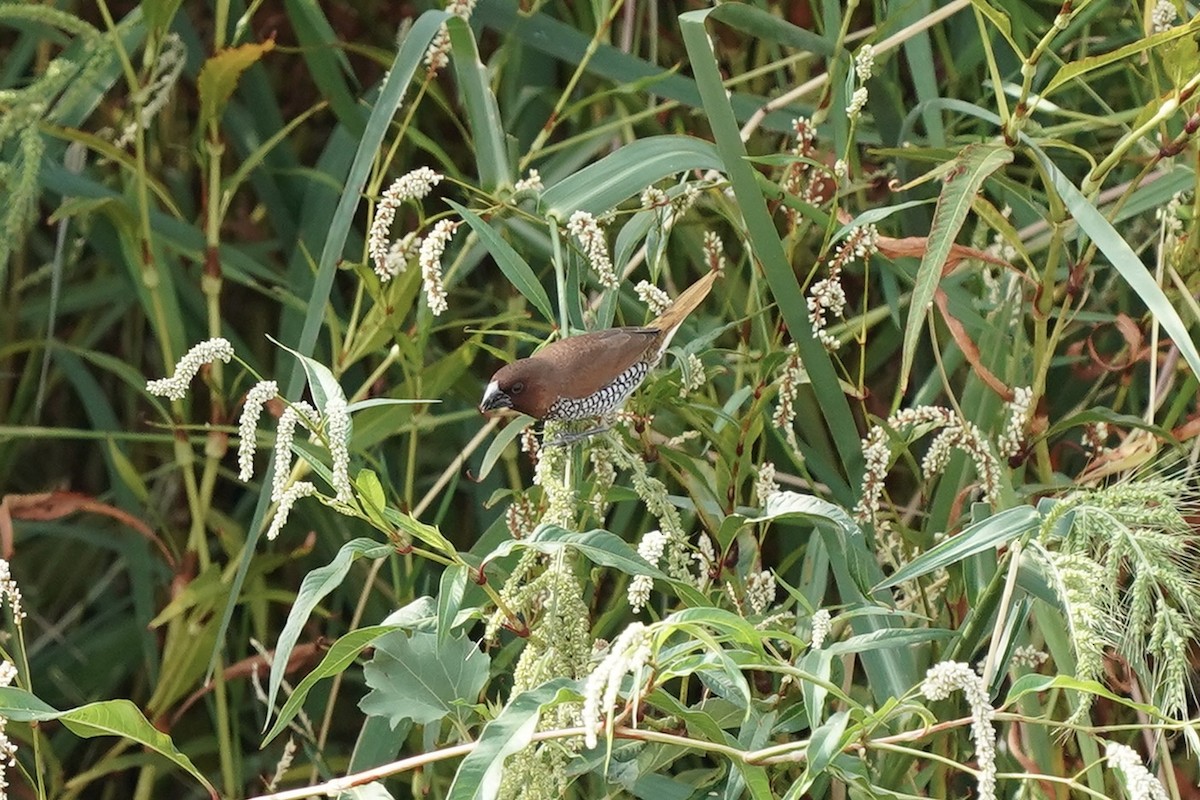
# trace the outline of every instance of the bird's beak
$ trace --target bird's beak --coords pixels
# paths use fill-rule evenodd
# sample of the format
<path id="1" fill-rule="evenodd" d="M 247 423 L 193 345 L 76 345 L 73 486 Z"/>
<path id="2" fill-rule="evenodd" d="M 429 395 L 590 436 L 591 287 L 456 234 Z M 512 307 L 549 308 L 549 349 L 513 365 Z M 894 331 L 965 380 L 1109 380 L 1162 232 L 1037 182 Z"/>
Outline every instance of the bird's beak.
<path id="1" fill-rule="evenodd" d="M 486 388 L 482 399 L 479 406 L 479 410 L 484 413 L 500 409 L 512 409 L 512 401 L 508 394 L 507 394 L 500 389 L 496 381 L 491 381 Z"/>

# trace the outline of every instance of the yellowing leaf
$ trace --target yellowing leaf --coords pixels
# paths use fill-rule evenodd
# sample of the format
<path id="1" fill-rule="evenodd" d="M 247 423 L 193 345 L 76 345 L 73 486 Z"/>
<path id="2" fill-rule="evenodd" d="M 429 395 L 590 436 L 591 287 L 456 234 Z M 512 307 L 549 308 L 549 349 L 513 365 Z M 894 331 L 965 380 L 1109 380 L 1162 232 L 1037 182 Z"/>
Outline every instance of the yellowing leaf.
<path id="1" fill-rule="evenodd" d="M 223 50 L 207 60 L 201 69 L 198 79 L 198 89 L 201 101 L 200 124 L 203 128 L 214 122 L 218 121 L 243 72 L 275 47 L 273 38 L 261 43 L 251 43 Z"/>

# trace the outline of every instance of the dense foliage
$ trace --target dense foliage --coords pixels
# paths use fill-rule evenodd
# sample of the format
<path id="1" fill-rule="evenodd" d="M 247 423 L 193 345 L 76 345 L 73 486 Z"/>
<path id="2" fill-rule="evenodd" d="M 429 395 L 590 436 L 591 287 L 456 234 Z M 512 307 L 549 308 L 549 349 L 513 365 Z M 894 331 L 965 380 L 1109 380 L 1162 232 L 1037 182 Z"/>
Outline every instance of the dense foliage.
<path id="1" fill-rule="evenodd" d="M 0 646 L 0 793 L 34 797 L 602 797 L 1192 797 L 1199 778 L 1193 685 L 1200 605 L 1193 509 L 1197 421 L 1195 174 L 1199 24 L 1183 4 L 851 3 L 452 2 L 446 11 L 420 4 L 92 2 L 0 3 L 0 556 L 0 592 L 11 634 Z M 721 274 L 644 383 L 604 430 L 477 411 L 481 391 L 498 367 L 568 334 L 646 322 L 712 270 Z"/>

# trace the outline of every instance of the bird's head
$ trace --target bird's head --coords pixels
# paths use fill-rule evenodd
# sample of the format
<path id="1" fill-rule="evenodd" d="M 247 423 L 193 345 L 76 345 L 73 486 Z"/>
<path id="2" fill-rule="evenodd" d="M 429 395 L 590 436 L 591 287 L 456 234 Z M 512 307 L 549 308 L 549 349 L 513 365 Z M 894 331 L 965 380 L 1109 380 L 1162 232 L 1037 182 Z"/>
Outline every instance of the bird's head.
<path id="1" fill-rule="evenodd" d="M 549 366 L 536 359 L 525 358 L 506 365 L 496 372 L 487 386 L 479 406 L 480 411 L 485 413 L 504 409 L 508 409 L 540 419 L 545 415 L 559 395 L 551 390 L 549 376 L 544 374 Z"/>

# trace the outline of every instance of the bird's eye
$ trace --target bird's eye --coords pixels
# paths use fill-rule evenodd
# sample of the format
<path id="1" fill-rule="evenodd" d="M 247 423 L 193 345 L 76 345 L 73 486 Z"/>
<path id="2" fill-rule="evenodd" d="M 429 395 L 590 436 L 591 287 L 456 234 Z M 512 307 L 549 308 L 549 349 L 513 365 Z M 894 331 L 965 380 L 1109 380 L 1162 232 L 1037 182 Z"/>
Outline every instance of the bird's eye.
<path id="1" fill-rule="evenodd" d="M 522 392 L 525 387 L 523 382 L 518 381 L 512 384 L 509 390 L 511 394 L 518 394 Z"/>

